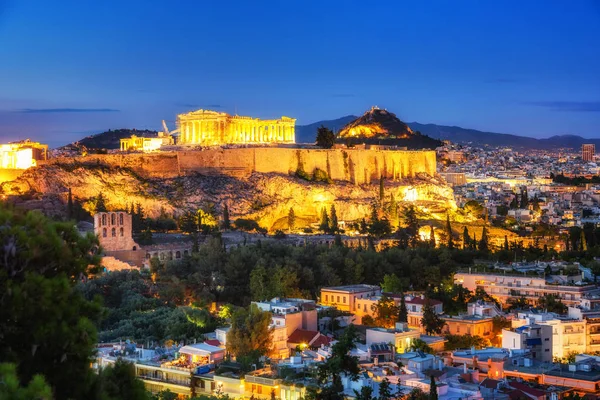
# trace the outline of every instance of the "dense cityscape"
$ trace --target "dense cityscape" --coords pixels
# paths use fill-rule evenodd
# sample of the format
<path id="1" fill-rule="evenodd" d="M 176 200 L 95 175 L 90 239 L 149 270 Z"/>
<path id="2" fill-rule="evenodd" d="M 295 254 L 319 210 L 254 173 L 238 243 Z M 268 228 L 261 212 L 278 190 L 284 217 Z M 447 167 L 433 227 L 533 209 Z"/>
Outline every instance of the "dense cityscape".
<path id="1" fill-rule="evenodd" d="M 459 82 L 463 75 L 445 75 L 452 63 L 427 69 L 402 66 L 405 58 L 389 55 L 406 74 L 406 100 L 399 101 L 391 79 L 382 86 L 375 81 L 377 56 L 369 63 L 353 59 L 347 71 L 340 69 L 340 47 L 352 40 L 338 35 L 341 31 L 362 43 L 368 29 L 336 23 L 326 29 L 336 46 L 321 47 L 323 38 L 274 23 L 278 30 L 228 33 L 184 57 L 212 78 L 177 91 L 171 80 L 196 76 L 196 71 L 171 66 L 167 56 L 131 72 L 126 61 L 87 71 L 87 50 L 58 61 L 57 71 L 48 63 L 48 74 L 79 82 L 103 76 L 116 79 L 133 94 L 124 94 L 116 83 L 87 92 L 70 84 L 60 90 L 39 86 L 50 103 L 27 101 L 34 88 L 20 74 L 6 81 L 8 110 L 0 109 L 0 272 L 0 400 L 263 400 L 576 400 L 600 398 L 600 157 L 597 153 L 597 101 L 530 101 L 528 93 L 550 93 L 555 76 L 586 76 L 600 60 L 573 43 L 594 44 L 594 13 L 585 11 L 589 24 L 581 24 L 557 2 L 548 2 L 548 18 L 592 31 L 586 35 L 572 28 L 569 47 L 552 35 L 552 51 L 587 55 L 582 67 L 543 64 L 552 79 L 526 89 L 510 89 L 528 81 L 515 78 L 486 78 L 472 89 L 477 96 L 467 113 L 468 93 L 444 93 L 446 104 L 413 89 L 408 75 L 427 88 L 432 76 Z M 105 19 L 110 29 L 126 29 L 117 41 L 101 37 L 93 18 L 77 28 L 42 23 L 51 39 L 61 44 L 63 29 L 75 47 L 74 31 L 104 56 L 148 51 L 168 42 L 180 54 L 197 29 L 222 28 L 216 21 L 164 26 L 173 11 L 130 10 L 116 4 L 71 10 L 74 20 L 119 8 L 128 20 Z M 387 14 L 401 16 L 405 6 L 391 5 L 389 10 L 344 4 L 357 15 L 320 5 L 344 16 L 344 21 L 376 16 L 382 20 L 364 25 L 382 35 L 418 43 L 418 55 L 431 45 L 442 54 L 446 48 L 475 55 L 464 68 L 505 73 L 491 54 L 522 42 L 481 28 L 479 33 L 500 47 L 481 50 L 476 38 L 436 47 L 446 32 L 435 31 L 411 39 L 382 28 L 395 26 Z M 283 46 L 277 36 L 300 42 L 306 54 L 320 54 L 322 65 L 303 64 L 300 74 L 283 60 L 271 71 L 272 61 L 262 49 L 240 70 L 234 46 Z M 299 90 L 322 74 L 333 85 L 341 77 L 369 70 L 368 79 L 357 79 L 352 93 L 308 94 Z M 36 11 L 0 2 L 0 29 L 22 30 L 22 15 L 48 13 L 40 22 L 61 17 L 40 2 Z M 496 114 L 515 115 L 515 134 L 493 133 L 451 125 L 460 120 L 465 127 L 479 115 L 495 129 Z M 492 27 L 505 31 L 492 5 L 456 5 L 455 15 L 476 9 Z M 525 40 L 523 65 L 535 65 L 547 55 Z M 567 86 L 586 97 L 598 82 L 595 78 L 584 84 L 573 78 Z M 270 20 L 252 9 L 226 23 L 232 30 L 253 15 L 263 22 Z M 409 7 L 415 21 L 447 21 L 444 12 L 423 15 Z M 88 99 L 123 98 L 120 108 L 98 107 Z M 575 126 L 583 135 L 554 135 L 554 123 Z M 194 4 L 180 23 L 201 13 L 218 12 L 211 6 Z M 158 33 L 137 21 L 137 13 L 164 23 Z M 32 67 L 21 58 L 26 45 L 7 51 L 21 68 Z M 552 120 L 546 124 L 541 114 L 518 112 L 521 107 L 546 108 Z M 127 85 L 139 79 L 157 87 L 151 91 Z M 297 86 L 273 90 L 281 77 Z M 154 38 L 134 49 L 126 45 L 145 37 Z M 338 119 L 311 118 L 323 109 Z M 422 123 L 423 114 L 449 125 Z M 515 31 L 529 38 L 529 29 L 515 23 Z M 492 112 L 484 111 L 503 98 L 507 103 Z M 555 31 L 542 23 L 537 28 L 549 35 Z M 287 16 L 300 11 L 279 5 Z M 163 101 L 171 90 L 177 101 Z M 421 122 L 407 122 L 413 112 Z M 464 31 L 448 30 L 455 39 Z M 541 130 L 528 133 L 535 121 Z M 304 11 L 321 10 L 306 3 Z M 73 94 L 81 103 L 66 101 Z"/>

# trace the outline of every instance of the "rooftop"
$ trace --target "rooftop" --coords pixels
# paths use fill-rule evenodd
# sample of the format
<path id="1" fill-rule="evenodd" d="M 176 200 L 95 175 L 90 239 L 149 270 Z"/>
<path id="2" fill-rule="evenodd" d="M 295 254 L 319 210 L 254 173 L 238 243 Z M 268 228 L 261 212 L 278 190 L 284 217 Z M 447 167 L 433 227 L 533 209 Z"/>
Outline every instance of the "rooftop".
<path id="1" fill-rule="evenodd" d="M 363 284 L 359 284 L 355 285 L 349 285 L 330 287 L 324 287 L 320 290 L 335 291 L 351 293 L 357 293 L 369 291 L 380 290 L 379 286 Z"/>

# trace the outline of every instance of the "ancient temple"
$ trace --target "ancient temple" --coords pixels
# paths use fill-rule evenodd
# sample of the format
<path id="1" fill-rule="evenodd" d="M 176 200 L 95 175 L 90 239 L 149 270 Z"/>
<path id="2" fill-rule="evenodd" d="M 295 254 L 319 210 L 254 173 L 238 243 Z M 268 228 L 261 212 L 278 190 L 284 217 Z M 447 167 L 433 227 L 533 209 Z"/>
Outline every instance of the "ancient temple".
<path id="1" fill-rule="evenodd" d="M 203 145 L 244 144 L 291 143 L 295 143 L 295 123 L 296 119 L 283 116 L 279 119 L 265 120 L 245 116 L 231 115 L 221 112 L 202 109 L 177 116 L 177 125 L 179 133 L 179 144 Z"/>

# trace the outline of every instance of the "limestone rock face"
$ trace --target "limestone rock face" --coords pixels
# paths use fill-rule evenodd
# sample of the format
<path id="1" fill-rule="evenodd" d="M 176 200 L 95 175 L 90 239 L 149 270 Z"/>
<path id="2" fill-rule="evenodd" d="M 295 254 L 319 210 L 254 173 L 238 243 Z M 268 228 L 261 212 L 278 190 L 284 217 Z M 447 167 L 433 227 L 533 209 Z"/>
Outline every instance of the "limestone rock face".
<path id="1" fill-rule="evenodd" d="M 49 198 L 62 199 L 62 203 L 54 202 L 55 210 L 44 210 L 49 214 L 58 215 L 65 210 L 67 191 L 71 188 L 73 196 L 81 201 L 86 209 L 92 207 L 94 197 L 100 193 L 104 195 L 109 210 L 123 209 L 133 203 L 140 203 L 148 216 L 157 217 L 162 209 L 177 216 L 189 210 L 208 209 L 220 216 L 225 205 L 229 207 L 230 219 L 243 218 L 255 219 L 262 226 L 270 230 L 285 229 L 290 208 L 294 209 L 299 228 L 318 223 L 323 206 L 329 209 L 334 203 L 339 221 L 353 222 L 369 216 L 372 203 L 379 199 L 379 183 L 357 185 L 343 181 L 328 183 L 307 181 L 288 175 L 273 173 L 253 173 L 247 178 L 196 174 L 167 178 L 144 178 L 127 168 L 87 165 L 50 164 L 28 170 L 17 180 L 0 185 L 1 192 L 6 195 L 27 195 L 39 202 Z M 414 204 L 433 216 L 438 213 L 443 220 L 447 209 L 456 209 L 452 189 L 440 181 L 425 174 L 418 174 L 415 178 L 385 181 L 385 193 L 386 203 L 393 196 L 398 205 Z"/>
<path id="2" fill-rule="evenodd" d="M 380 109 L 376 107 L 372 107 L 369 111 L 365 112 L 362 116 L 347 124 L 339 133 L 339 138 L 383 138 L 387 139 L 404 138 L 408 138 L 414 134 L 410 127 L 398 118 L 393 113 Z"/>

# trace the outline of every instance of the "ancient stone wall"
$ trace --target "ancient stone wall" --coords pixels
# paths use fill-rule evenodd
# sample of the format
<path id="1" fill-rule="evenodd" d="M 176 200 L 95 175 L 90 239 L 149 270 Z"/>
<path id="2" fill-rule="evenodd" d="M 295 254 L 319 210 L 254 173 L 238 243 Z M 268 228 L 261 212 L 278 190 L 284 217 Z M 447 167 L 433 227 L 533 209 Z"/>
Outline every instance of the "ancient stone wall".
<path id="1" fill-rule="evenodd" d="M 305 149 L 263 147 L 259 148 L 212 149 L 188 151 L 178 151 L 143 154 L 124 154 L 94 155 L 78 158 L 61 158 L 50 161 L 57 163 L 81 162 L 85 164 L 115 166 L 128 168 L 145 177 L 160 177 L 165 178 L 194 173 L 213 175 L 224 174 L 239 177 L 248 176 L 253 172 L 268 173 L 293 174 L 300 170 L 310 175 L 317 169 L 325 171 L 331 179 L 347 181 L 357 184 L 369 184 L 383 176 L 388 179 L 399 179 L 407 177 L 413 177 L 418 173 L 425 173 L 432 176 L 436 173 L 436 156 L 434 151 L 361 150 L 343 149 Z"/>

